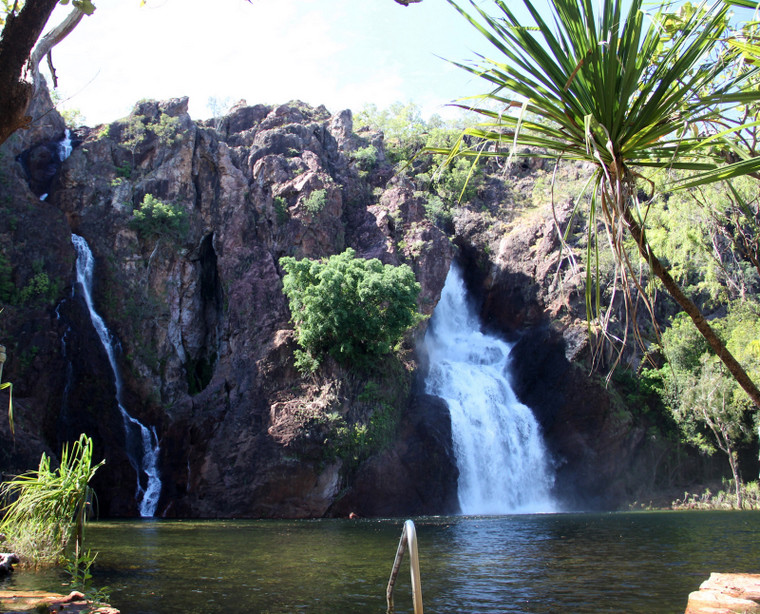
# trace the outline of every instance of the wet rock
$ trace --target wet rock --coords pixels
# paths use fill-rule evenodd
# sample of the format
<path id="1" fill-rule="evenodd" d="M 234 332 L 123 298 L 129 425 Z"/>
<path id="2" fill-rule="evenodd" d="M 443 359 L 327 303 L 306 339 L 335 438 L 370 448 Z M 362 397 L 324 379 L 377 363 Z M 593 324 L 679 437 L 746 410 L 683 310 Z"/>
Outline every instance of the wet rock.
<path id="1" fill-rule="evenodd" d="M 19 563 L 19 559 L 17 555 L 13 553 L 0 553 L 0 578 L 4 575 L 8 575 L 14 571 L 13 565 Z"/>

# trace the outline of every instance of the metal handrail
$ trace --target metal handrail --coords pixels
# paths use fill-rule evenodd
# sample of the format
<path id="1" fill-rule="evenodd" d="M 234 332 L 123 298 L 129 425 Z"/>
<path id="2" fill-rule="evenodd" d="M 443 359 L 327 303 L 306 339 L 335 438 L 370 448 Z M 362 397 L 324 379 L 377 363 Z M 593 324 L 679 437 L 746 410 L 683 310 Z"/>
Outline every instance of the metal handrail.
<path id="1" fill-rule="evenodd" d="M 406 520 L 403 527 L 399 544 L 397 550 L 386 593 L 387 603 L 387 610 L 389 614 L 393 613 L 393 592 L 396 580 L 404 554 L 408 547 L 410 562 L 411 582 L 414 614 L 423 614 L 423 608 L 417 542 L 415 525 L 412 520 Z"/>

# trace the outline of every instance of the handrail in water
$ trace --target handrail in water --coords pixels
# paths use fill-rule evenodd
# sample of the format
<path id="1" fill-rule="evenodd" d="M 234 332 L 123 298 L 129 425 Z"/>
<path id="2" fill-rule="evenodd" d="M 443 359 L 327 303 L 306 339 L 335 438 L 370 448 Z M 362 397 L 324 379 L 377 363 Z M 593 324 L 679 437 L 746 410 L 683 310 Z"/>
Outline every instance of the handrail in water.
<path id="1" fill-rule="evenodd" d="M 406 520 L 403 527 L 399 544 L 397 550 L 386 593 L 388 614 L 392 614 L 393 610 L 393 592 L 397 576 L 405 553 L 407 549 L 409 550 L 411 581 L 414 614 L 423 614 L 423 608 L 417 542 L 415 525 L 412 520 Z"/>

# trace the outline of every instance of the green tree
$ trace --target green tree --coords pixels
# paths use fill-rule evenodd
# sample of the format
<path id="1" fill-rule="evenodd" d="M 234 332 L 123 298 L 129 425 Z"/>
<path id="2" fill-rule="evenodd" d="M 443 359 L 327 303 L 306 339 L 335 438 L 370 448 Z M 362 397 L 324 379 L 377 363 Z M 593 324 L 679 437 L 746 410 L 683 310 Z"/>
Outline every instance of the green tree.
<path id="1" fill-rule="evenodd" d="M 760 263 L 758 256 L 760 235 L 757 231 L 759 199 L 756 179 L 741 177 L 728 182 L 722 182 L 675 192 L 664 193 L 652 201 L 648 215 L 648 239 L 652 248 L 668 266 L 671 275 L 684 291 L 706 310 L 713 310 L 729 301 L 748 298 L 760 291 Z"/>
<path id="2" fill-rule="evenodd" d="M 297 356 L 299 367 L 306 372 L 315 370 L 324 356 L 329 355 L 343 365 L 363 367 L 370 366 L 374 358 L 389 353 L 407 330 L 420 321 L 416 301 L 420 288 L 410 267 L 406 265 L 395 266 L 382 264 L 379 260 L 358 258 L 350 247 L 341 254 L 317 261 L 308 259 L 297 260 L 291 257 L 282 257 L 279 262 L 286 274 L 283 279 L 283 292 L 288 298 L 298 342 L 303 349 Z"/>
<path id="3" fill-rule="evenodd" d="M 654 375 L 661 380 L 660 394 L 679 427 L 685 441 L 695 446 L 704 453 L 712 454 L 718 449 L 726 455 L 733 475 L 739 507 L 742 499 L 742 484 L 736 446 L 752 437 L 748 416 L 751 406 L 749 399 L 685 316 L 681 313 L 662 334 L 663 349 L 668 363 Z M 725 341 L 727 346 L 746 366 L 753 378 L 760 376 L 760 355 L 755 350 L 756 339 L 760 339 L 760 306 L 756 302 L 737 302 L 731 306 L 726 317 L 715 320 L 714 327 Z M 650 371 L 645 376 L 650 377 L 655 374 Z"/>
<path id="4" fill-rule="evenodd" d="M 498 56 L 459 66 L 487 82 L 490 89 L 482 98 L 486 102 L 474 109 L 484 120 L 476 127 L 467 129 L 454 147 L 432 152 L 447 154 L 451 162 L 458 157 L 521 155 L 516 146 L 532 146 L 534 156 L 581 161 L 594 167 L 589 218 L 587 301 L 590 317 L 601 314 L 601 293 L 595 288 L 591 263 L 598 260 L 597 240 L 600 234 L 611 246 L 622 274 L 621 281 L 629 302 L 634 293 L 647 295 L 637 282 L 636 266 L 625 247 L 630 236 L 642 259 L 691 320 L 754 403 L 760 407 L 760 391 L 652 249 L 645 233 L 646 209 L 638 199 L 640 185 L 649 186 L 645 174 L 655 169 L 680 169 L 694 171 L 697 175 L 682 185 L 699 185 L 759 170 L 760 157 L 726 165 L 722 150 L 705 146 L 705 134 L 714 135 L 714 143 L 732 144 L 731 133 L 725 135 L 722 119 L 758 95 L 743 88 L 758 69 L 742 66 L 735 71 L 737 53 L 729 51 L 717 58 L 710 58 L 716 42 L 725 32 L 730 5 L 720 1 L 701 11 L 694 11 L 672 37 L 662 25 L 665 9 L 645 15 L 641 1 L 605 0 L 553 0 L 548 11 L 537 9 L 530 0 L 522 0 L 533 23 L 522 24 L 508 2 L 493 0 L 497 18 L 471 0 L 472 13 L 447 0 L 495 48 Z"/>
<path id="5" fill-rule="evenodd" d="M 177 241 L 182 241 L 188 229 L 187 211 L 179 205 L 168 204 L 156 198 L 151 194 L 146 194 L 139 208 L 133 211 L 133 216 L 130 222 L 130 226 L 144 237 L 160 238 L 165 237 Z"/>
<path id="6" fill-rule="evenodd" d="M 395 102 L 386 109 L 380 109 L 374 104 L 367 105 L 356 115 L 354 123 L 357 129 L 367 126 L 383 132 L 386 152 L 391 163 L 395 164 L 411 160 L 414 156 L 425 144 L 428 127 L 422 115 L 420 107 L 414 103 L 407 103 Z"/>
<path id="7" fill-rule="evenodd" d="M 678 402 L 672 405 L 673 414 L 687 442 L 697 447 L 703 452 L 711 455 L 718 449 L 726 455 L 732 472 L 737 497 L 738 507 L 742 508 L 742 481 L 738 463 L 737 445 L 750 437 L 751 433 L 746 420 L 746 405 L 735 401 L 736 384 L 721 362 L 712 355 L 703 353 L 698 369 L 683 376 L 679 381 Z M 709 435 L 704 434 L 707 428 Z"/>

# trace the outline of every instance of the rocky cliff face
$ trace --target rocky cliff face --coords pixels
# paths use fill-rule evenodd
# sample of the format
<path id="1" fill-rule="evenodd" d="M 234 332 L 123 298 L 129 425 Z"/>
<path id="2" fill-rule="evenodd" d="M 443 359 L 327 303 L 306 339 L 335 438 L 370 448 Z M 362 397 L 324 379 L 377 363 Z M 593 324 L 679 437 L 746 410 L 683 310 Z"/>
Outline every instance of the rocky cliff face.
<path id="1" fill-rule="evenodd" d="M 314 376 L 303 378 L 293 366 L 294 336 L 278 263 L 280 256 L 323 258 L 351 247 L 361 256 L 413 267 L 421 286 L 420 310 L 430 315 L 438 300 L 450 262 L 457 253 L 467 266 L 487 324 L 515 339 L 515 377 L 522 400 L 536 408 L 559 468 L 559 491 L 569 502 L 578 491 L 589 493 L 583 502 L 611 505 L 632 494 L 628 468 L 643 457 L 643 431 L 617 412 L 607 394 L 582 366 L 588 351 L 578 309 L 580 281 L 569 275 L 563 296 L 552 284 L 550 272 L 556 264 L 556 232 L 543 215 L 511 228 L 491 223 L 486 213 L 461 210 L 450 238 L 426 219 L 423 201 L 408 178 L 397 176 L 385 161 L 381 134 L 354 133 L 350 111 L 335 115 L 297 103 L 278 106 L 237 106 L 225 117 L 205 124 L 190 120 L 185 99 L 139 103 L 128 118 L 77 133 L 72 156 L 58 165 L 52 144 L 64 135 L 56 114 L 34 134 L 20 135 L 5 146 L 2 164 L 5 215 L 0 219 L 1 279 L 10 285 L 0 326 L 11 356 L 6 375 L 15 381 L 18 435 L 31 456 L 87 431 L 108 461 L 97 477 L 102 514 L 134 515 L 136 482 L 115 403 L 113 377 L 75 286 L 72 232 L 85 237 L 96 258 L 95 302 L 119 344 L 118 358 L 128 411 L 158 432 L 163 489 L 157 513 L 164 516 L 241 517 L 296 517 L 443 513 L 456 511 L 456 474 L 447 409 L 423 393 L 415 346 L 424 332 L 424 325 L 410 334 L 400 355 L 386 360 L 372 373 L 351 373 L 329 362 Z M 149 195 L 183 214 L 182 224 L 135 225 L 134 214 Z M 377 159 L 371 170 L 359 169 L 353 153 L 373 144 Z M 353 441 L 350 436 L 357 425 L 376 430 L 372 443 Z M 30 459 L 10 454 L 0 458 L 3 470 L 16 470 Z"/>

